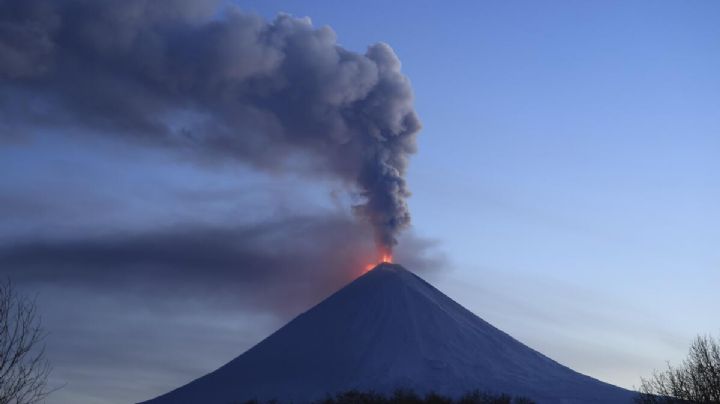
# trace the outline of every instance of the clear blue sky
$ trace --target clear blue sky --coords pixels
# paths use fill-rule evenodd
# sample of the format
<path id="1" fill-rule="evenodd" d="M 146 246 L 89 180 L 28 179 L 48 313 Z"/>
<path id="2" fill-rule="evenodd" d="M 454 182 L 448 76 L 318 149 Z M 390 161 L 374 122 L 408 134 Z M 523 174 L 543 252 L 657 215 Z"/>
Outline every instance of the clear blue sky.
<path id="1" fill-rule="evenodd" d="M 237 1 L 243 9 L 271 19 L 279 12 L 310 17 L 316 26 L 331 25 L 343 47 L 362 53 L 370 43 L 386 42 L 397 52 L 414 87 L 416 107 L 424 126 L 409 171 L 414 234 L 437 241 L 436 252 L 447 257 L 446 269 L 428 274 L 429 280 L 475 313 L 534 348 L 579 371 L 626 388 L 639 384 L 639 377 L 682 358 L 693 335 L 703 333 L 719 334 L 720 234 L 720 3 L 713 1 L 542 1 L 427 2 Z M 0 190 L 8 201 L 38 198 L 31 218 L 17 215 L 0 223 L 0 241 L 7 242 L 41 232 L 125 231 L 184 221 L 222 223 L 229 214 L 243 222 L 318 206 L 334 206 L 335 184 L 286 175 L 279 177 L 235 167 L 199 167 L 150 149 L 142 152 L 61 138 L 5 143 L 0 147 Z M 186 317 L 166 319 L 167 332 L 201 326 L 211 335 L 194 358 L 186 350 L 200 341 L 196 335 L 169 343 L 157 353 L 184 352 L 173 359 L 187 367 L 163 379 L 154 374 L 153 383 L 131 391 L 121 384 L 102 387 L 135 400 L 163 392 L 221 364 L 253 344 L 285 320 L 260 313 L 221 311 L 210 316 L 187 303 Z M 131 317 L 101 295 L 92 296 L 93 303 L 142 330 L 158 320 L 142 310 Z M 49 308 L 49 323 L 61 336 L 79 332 L 53 316 L 71 316 L 71 308 L 58 313 Z M 58 400 L 71 402 L 90 393 L 71 386 L 58 394 Z M 57 382 L 83 379 L 82 369 L 61 370 Z M 158 331 L 141 346 L 146 349 L 169 337 Z M 75 295 L 66 299 L 68 307 L 80 308 L 88 303 Z M 48 303 L 63 293 L 50 290 L 39 298 Z M 82 218 L 69 224 L 63 219 L 81 212 Z M 103 211 L 83 208 L 90 201 Z M 183 204 L 174 203 L 182 192 Z"/>

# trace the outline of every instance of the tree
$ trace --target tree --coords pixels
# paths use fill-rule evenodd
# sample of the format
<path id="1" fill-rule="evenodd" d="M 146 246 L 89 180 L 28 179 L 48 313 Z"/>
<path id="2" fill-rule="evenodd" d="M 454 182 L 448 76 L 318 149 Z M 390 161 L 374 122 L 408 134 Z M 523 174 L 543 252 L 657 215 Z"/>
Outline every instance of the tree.
<path id="1" fill-rule="evenodd" d="M 16 293 L 11 283 L 7 281 L 0 284 L 0 404 L 30 404 L 38 402 L 48 395 L 47 384 L 47 378 L 51 369 L 45 358 L 45 348 L 43 342 L 46 335 L 42 328 L 35 301 Z"/>
<path id="2" fill-rule="evenodd" d="M 668 404 L 683 403 L 706 404 L 720 404 L 720 339 L 714 339 L 709 336 L 698 336 L 691 344 L 687 358 L 678 367 L 674 367 L 669 364 L 663 372 L 655 371 L 649 379 L 642 379 L 639 398 L 635 401 L 640 404 Z"/>
<path id="3" fill-rule="evenodd" d="M 534 401 L 526 398 L 518 397 L 514 398 L 506 394 L 483 393 L 479 391 L 470 392 L 459 398 L 454 398 L 431 392 L 424 395 L 418 394 L 412 390 L 400 389 L 389 395 L 385 395 L 374 392 L 349 391 L 332 396 L 328 396 L 326 399 L 314 402 L 317 404 L 534 404 Z"/>

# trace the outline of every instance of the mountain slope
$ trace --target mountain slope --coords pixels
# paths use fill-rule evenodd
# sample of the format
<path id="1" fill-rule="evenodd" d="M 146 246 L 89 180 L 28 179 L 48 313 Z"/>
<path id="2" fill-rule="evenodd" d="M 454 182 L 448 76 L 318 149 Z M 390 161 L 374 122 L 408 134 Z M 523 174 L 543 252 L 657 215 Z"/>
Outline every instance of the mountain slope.
<path id="1" fill-rule="evenodd" d="M 153 404 L 188 404 L 192 403 L 225 404 L 255 398 L 265 400 L 274 398 L 286 402 L 306 402 L 336 392 L 352 389 L 390 392 L 400 387 L 409 388 L 421 393 L 431 390 L 453 396 L 475 389 L 527 396 L 543 403 L 630 403 L 633 393 L 573 371 L 532 350 L 473 314 L 420 278 L 398 265 L 381 264 L 300 316 L 243 354 L 217 370 L 171 392 L 147 402 Z"/>

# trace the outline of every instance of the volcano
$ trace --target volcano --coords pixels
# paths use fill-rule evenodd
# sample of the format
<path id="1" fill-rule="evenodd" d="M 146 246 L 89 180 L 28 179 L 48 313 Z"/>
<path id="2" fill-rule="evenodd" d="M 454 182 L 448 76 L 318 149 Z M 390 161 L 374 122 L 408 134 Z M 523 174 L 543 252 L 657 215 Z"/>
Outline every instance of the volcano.
<path id="1" fill-rule="evenodd" d="M 399 265 L 383 263 L 352 282 L 219 369 L 166 394 L 145 402 L 149 404 L 228 404 L 253 399 L 303 403 L 323 398 L 330 394 L 351 390 L 389 393 L 399 388 L 410 389 L 420 394 L 432 391 L 449 396 L 456 396 L 475 390 L 528 397 L 539 403 L 631 403 L 634 393 L 576 372 L 531 349 L 483 320 L 420 278 Z"/>

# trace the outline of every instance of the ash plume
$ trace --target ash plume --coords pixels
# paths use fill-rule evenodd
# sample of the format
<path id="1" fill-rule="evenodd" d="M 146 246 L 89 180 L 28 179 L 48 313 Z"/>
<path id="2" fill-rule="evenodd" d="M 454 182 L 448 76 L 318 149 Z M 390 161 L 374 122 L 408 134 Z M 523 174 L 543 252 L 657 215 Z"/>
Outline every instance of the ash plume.
<path id="1" fill-rule="evenodd" d="M 225 3 L 187 0 L 0 0 L 0 137 L 8 139 L 29 133 L 66 134 L 113 137 L 145 145 L 171 148 L 203 161 L 235 160 L 269 171 L 293 170 L 338 179 L 353 186 L 364 199 L 354 210 L 372 224 L 379 248 L 392 250 L 398 233 L 410 223 L 405 176 L 409 155 L 413 153 L 420 123 L 412 105 L 412 89 L 393 50 L 387 44 L 373 44 L 362 55 L 340 47 L 330 27 L 315 28 L 309 19 L 281 15 L 270 22 Z"/>
<path id="2" fill-rule="evenodd" d="M 0 274 L 10 277 L 19 284 L 65 289 L 77 288 L 100 292 L 184 300 L 191 296 L 199 301 L 211 302 L 282 315 L 298 315 L 297 310 L 312 305 L 357 277 L 366 265 L 373 246 L 369 241 L 369 229 L 348 215 L 329 212 L 317 212 L 309 215 L 285 217 L 251 224 L 226 223 L 222 225 L 180 223 L 143 231 L 130 231 L 101 235 L 69 235 L 49 237 L 45 234 L 16 239 L 9 243 L 0 243 Z M 430 273 L 448 265 L 434 242 L 409 232 L 403 235 L 403 244 L 397 248 L 399 257 L 420 273 Z"/>

